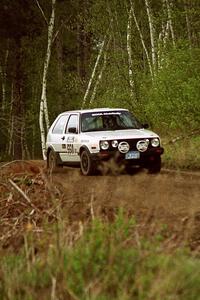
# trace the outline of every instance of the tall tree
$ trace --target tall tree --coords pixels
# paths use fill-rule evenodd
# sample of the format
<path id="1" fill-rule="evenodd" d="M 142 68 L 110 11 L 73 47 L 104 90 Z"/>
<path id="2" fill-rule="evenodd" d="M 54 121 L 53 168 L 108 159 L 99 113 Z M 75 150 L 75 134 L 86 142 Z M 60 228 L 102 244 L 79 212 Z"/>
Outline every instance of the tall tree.
<path id="1" fill-rule="evenodd" d="M 150 35 L 151 45 L 152 62 L 153 68 L 155 72 L 156 66 L 156 53 L 155 36 L 155 30 L 153 18 L 152 12 L 149 2 L 149 0 L 145 0 L 145 4 L 148 18 L 149 26 Z"/>
<path id="2" fill-rule="evenodd" d="M 41 138 L 42 154 L 44 159 L 46 159 L 46 153 L 45 155 L 46 145 L 46 139 L 45 137 L 47 132 L 49 128 L 49 116 L 47 102 L 47 78 L 49 65 L 51 54 L 51 50 L 53 38 L 53 34 L 55 19 L 55 8 L 56 0 L 52 0 L 52 10 L 50 19 L 48 25 L 48 30 L 47 49 L 44 64 L 43 74 L 42 85 L 42 93 L 40 103 L 39 123 L 40 127 Z M 45 131 L 44 120 L 46 125 L 46 129 Z"/>
<path id="3" fill-rule="evenodd" d="M 135 96 L 135 87 L 133 66 L 132 49 L 131 41 L 132 39 L 132 13 L 131 8 L 128 13 L 127 31 L 127 46 L 128 58 L 128 62 L 129 68 L 128 66 L 129 80 L 131 94 L 131 96 L 134 100 Z"/>
<path id="4" fill-rule="evenodd" d="M 82 103 L 82 107 L 83 109 L 86 103 L 87 99 L 87 98 L 91 88 L 91 86 L 94 80 L 96 74 L 97 68 L 99 64 L 101 58 L 104 50 L 105 43 L 107 36 L 105 36 L 103 41 L 102 42 L 100 46 L 99 52 L 97 56 L 95 64 L 90 78 L 88 84 L 86 91 L 84 95 L 83 101 Z"/>

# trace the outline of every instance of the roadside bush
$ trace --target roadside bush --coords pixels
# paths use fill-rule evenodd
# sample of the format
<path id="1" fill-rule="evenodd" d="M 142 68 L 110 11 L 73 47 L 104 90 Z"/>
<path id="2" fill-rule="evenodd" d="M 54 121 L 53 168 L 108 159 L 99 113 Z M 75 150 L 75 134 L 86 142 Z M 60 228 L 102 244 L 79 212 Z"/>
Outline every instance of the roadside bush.
<path id="1" fill-rule="evenodd" d="M 139 300 L 146 299 L 163 300 L 161 299 L 194 300 L 198 299 L 200 292 L 200 278 L 199 273 L 200 259 L 189 256 L 188 251 L 179 249 L 172 253 L 165 252 L 162 243 L 162 238 L 156 236 L 149 239 L 138 236 L 135 222 L 133 218 L 129 219 L 121 211 L 113 223 L 97 219 L 85 228 L 77 240 L 77 232 L 73 245 L 67 242 L 69 238 L 65 232 L 58 232 L 54 234 L 65 237 L 58 247 L 58 236 L 52 236 L 52 240 L 47 244 L 47 248 L 36 255 L 30 250 L 34 248 L 31 236 L 25 237 L 26 247 L 19 255 L 7 254 L 2 258 L 0 268 L 1 279 L 0 284 L 0 299 L 7 299 L 102 299 L 118 299 L 123 300 L 134 299 Z M 65 230 L 61 226 L 59 230 Z"/>

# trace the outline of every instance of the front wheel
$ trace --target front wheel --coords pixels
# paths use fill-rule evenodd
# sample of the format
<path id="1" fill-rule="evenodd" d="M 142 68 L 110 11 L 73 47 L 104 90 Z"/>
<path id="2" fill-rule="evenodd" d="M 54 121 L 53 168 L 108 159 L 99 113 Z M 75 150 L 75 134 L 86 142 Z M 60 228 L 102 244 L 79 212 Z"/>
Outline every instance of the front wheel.
<path id="1" fill-rule="evenodd" d="M 160 172 L 161 170 L 161 157 L 159 156 L 157 157 L 152 161 L 149 163 L 148 169 L 150 174 L 156 174 Z"/>
<path id="2" fill-rule="evenodd" d="M 83 150 L 81 153 L 81 158 L 80 156 L 81 163 L 80 161 L 81 169 L 82 174 L 87 176 L 90 175 L 94 174 L 95 170 L 94 162 L 92 160 L 88 151 L 87 150 Z"/>

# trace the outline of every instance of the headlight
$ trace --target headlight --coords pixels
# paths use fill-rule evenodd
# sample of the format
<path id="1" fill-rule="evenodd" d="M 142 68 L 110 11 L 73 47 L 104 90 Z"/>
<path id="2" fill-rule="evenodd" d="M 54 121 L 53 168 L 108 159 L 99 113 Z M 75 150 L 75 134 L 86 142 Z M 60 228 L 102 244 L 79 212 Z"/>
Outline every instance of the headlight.
<path id="1" fill-rule="evenodd" d="M 159 139 L 157 138 L 155 138 L 151 140 L 151 145 L 154 147 L 158 147 L 160 143 Z"/>
<path id="2" fill-rule="evenodd" d="M 100 148 L 103 150 L 107 150 L 109 148 L 109 144 L 108 141 L 100 141 Z"/>
<path id="3" fill-rule="evenodd" d="M 119 141 L 116 140 L 112 141 L 112 146 L 113 148 L 117 148 L 118 146 L 118 142 Z"/>

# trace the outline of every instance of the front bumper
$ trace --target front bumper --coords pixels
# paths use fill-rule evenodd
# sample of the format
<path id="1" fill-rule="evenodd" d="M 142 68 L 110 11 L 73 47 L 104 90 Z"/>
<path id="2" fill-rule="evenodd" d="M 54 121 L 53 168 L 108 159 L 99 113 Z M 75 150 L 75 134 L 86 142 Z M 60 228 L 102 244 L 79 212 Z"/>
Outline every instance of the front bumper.
<path id="1" fill-rule="evenodd" d="M 91 154 L 92 161 L 93 160 L 97 162 L 103 161 L 107 161 L 113 158 L 116 163 L 121 163 L 133 165 L 144 165 L 150 162 L 152 162 L 157 159 L 156 158 L 161 156 L 164 152 L 164 148 L 162 147 L 158 147 L 154 148 L 151 148 L 144 152 L 139 152 L 140 154 L 140 158 L 136 159 L 127 159 L 125 158 L 125 154 L 120 153 L 118 150 L 112 151 L 105 151 L 101 150 L 99 153 Z"/>

